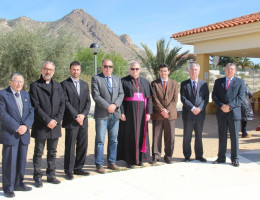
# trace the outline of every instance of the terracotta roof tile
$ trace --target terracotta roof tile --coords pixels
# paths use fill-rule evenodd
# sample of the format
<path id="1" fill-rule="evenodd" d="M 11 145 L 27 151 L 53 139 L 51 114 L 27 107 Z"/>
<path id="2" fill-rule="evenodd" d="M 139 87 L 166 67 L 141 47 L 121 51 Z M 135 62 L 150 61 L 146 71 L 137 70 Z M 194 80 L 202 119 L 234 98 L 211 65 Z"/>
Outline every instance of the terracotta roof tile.
<path id="1" fill-rule="evenodd" d="M 260 21 L 260 12 L 256 12 L 258 13 L 254 13 L 247 15 L 246 15 L 232 19 L 216 23 L 201 27 L 185 31 L 180 32 L 178 33 L 172 34 L 171 38 L 176 38 L 180 37 L 194 34 L 204 32 L 215 30 L 217 29 L 221 29 L 225 28 L 232 27 L 245 24 L 252 23 Z"/>

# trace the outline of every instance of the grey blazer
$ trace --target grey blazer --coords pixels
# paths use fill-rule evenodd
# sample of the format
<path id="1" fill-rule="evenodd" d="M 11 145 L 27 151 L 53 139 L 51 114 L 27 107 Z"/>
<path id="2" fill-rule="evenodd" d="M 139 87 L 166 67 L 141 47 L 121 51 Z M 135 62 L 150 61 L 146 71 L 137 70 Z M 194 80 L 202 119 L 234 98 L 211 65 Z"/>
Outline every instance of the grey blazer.
<path id="1" fill-rule="evenodd" d="M 109 118 L 110 113 L 107 111 L 107 107 L 111 104 L 116 104 L 117 108 L 114 114 L 114 115 L 118 120 L 121 116 L 120 107 L 124 98 L 124 94 L 120 78 L 116 76 L 112 75 L 111 74 L 112 80 L 112 86 L 113 90 L 112 94 L 110 93 L 109 88 L 106 77 L 103 73 L 98 74 L 92 77 L 91 85 L 92 93 L 92 97 L 95 102 L 95 106 L 94 117 L 96 119 L 105 119 Z"/>

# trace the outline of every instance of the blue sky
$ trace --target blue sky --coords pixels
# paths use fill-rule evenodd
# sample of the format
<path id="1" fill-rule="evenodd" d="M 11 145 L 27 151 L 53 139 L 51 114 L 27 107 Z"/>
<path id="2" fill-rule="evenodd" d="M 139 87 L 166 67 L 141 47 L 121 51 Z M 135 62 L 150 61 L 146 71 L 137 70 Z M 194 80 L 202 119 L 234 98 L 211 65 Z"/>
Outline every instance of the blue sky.
<path id="1" fill-rule="evenodd" d="M 0 18 L 4 18 L 9 20 L 17 18 L 21 16 L 25 16 L 38 21 L 56 21 L 72 11 L 74 9 L 83 9 L 103 24 L 107 24 L 109 28 L 119 35 L 126 33 L 132 38 L 133 42 L 139 46 L 141 42 L 148 45 L 154 51 L 156 47 L 156 41 L 161 38 L 165 38 L 168 42 L 171 34 L 182 31 L 238 17 L 256 12 L 260 12 L 260 0 L 218 0 L 214 1 L 206 0 L 184 0 L 180 1 L 174 0 L 110 0 L 46 0 L 0 0 Z M 171 38 L 171 46 L 176 45 L 181 46 L 178 42 Z M 193 53 L 193 46 L 182 46 L 185 49 L 189 49 Z"/>

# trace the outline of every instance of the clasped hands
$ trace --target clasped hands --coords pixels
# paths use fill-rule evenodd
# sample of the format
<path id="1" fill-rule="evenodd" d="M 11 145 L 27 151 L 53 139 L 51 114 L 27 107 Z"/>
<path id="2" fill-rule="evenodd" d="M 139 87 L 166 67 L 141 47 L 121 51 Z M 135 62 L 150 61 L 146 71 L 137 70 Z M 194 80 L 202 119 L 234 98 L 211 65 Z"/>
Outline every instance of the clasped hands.
<path id="1" fill-rule="evenodd" d="M 162 109 L 160 114 L 165 118 L 169 118 L 169 111 L 165 108 L 163 109 Z"/>
<path id="2" fill-rule="evenodd" d="M 117 107 L 116 104 L 111 104 L 107 107 L 107 111 L 112 114 L 113 113 L 114 113 Z"/>
<path id="3" fill-rule="evenodd" d="M 222 106 L 221 109 L 224 113 L 226 113 L 230 112 L 230 106 L 226 104 Z"/>
<path id="4" fill-rule="evenodd" d="M 192 111 L 194 115 L 198 115 L 201 111 L 201 109 L 197 107 L 194 107 L 194 109 Z"/>
<path id="5" fill-rule="evenodd" d="M 48 123 L 47 127 L 51 129 L 54 129 L 56 127 L 57 123 L 57 121 L 53 119 Z"/>
<path id="6" fill-rule="evenodd" d="M 19 126 L 19 127 L 16 132 L 20 135 L 24 135 L 27 130 L 27 126 L 23 125 Z"/>
<path id="7" fill-rule="evenodd" d="M 76 120 L 79 125 L 82 126 L 85 118 L 85 115 L 83 114 L 78 114 Z"/>

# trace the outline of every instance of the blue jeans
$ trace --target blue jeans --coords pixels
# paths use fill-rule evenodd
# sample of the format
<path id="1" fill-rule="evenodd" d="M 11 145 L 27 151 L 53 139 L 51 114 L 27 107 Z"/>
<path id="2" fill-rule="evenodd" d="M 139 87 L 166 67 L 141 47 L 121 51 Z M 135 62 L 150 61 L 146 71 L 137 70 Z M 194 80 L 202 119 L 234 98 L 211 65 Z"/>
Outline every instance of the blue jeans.
<path id="1" fill-rule="evenodd" d="M 95 148 L 95 162 L 96 166 L 103 166 L 104 164 L 104 144 L 106 133 L 107 129 L 108 131 L 108 137 L 107 156 L 108 164 L 112 164 L 116 162 L 117 150 L 117 145 L 118 141 L 117 141 L 119 125 L 119 119 L 116 119 L 112 113 L 109 118 L 110 119 L 97 119 L 95 120 L 96 124 L 96 129 Z"/>

